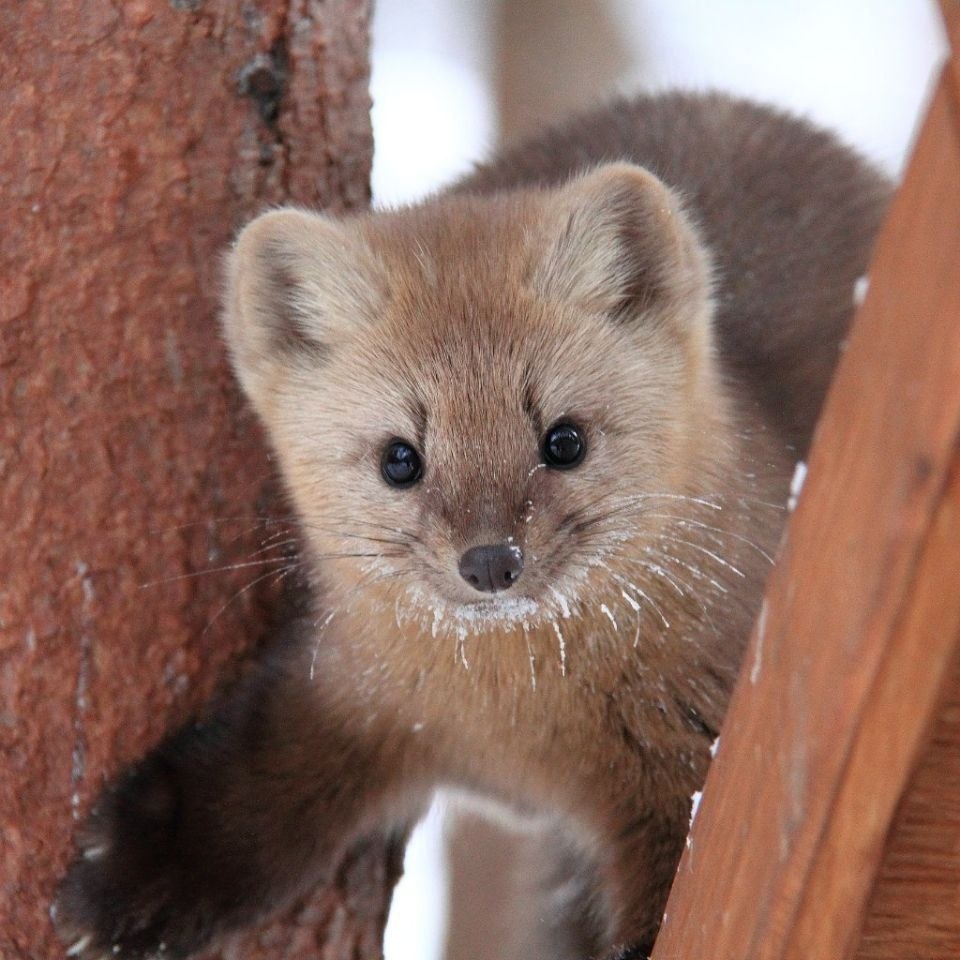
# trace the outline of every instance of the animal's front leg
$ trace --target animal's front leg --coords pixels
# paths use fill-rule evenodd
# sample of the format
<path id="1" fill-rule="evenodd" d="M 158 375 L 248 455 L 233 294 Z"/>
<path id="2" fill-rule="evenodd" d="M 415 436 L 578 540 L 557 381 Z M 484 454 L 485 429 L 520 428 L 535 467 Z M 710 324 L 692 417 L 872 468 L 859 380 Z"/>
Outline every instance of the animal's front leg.
<path id="1" fill-rule="evenodd" d="M 66 874 L 54 910 L 58 931 L 75 956 L 137 958 L 158 954 L 175 958 L 193 953 L 218 931 L 242 925 L 324 876 L 396 783 L 391 783 L 381 759 L 387 746 L 366 730 L 362 738 L 326 709 L 302 669 L 284 665 L 261 669 L 210 721 L 181 729 L 119 778 L 102 796 L 80 835 L 81 853 Z"/>
<path id="2" fill-rule="evenodd" d="M 652 950 L 689 826 L 689 796 L 664 790 L 660 796 L 654 794 L 644 806 L 633 809 L 625 805 L 623 815 L 613 824 L 609 838 L 609 856 L 601 874 L 608 902 L 612 907 L 611 925 L 613 950 L 608 960 L 645 960 Z"/>

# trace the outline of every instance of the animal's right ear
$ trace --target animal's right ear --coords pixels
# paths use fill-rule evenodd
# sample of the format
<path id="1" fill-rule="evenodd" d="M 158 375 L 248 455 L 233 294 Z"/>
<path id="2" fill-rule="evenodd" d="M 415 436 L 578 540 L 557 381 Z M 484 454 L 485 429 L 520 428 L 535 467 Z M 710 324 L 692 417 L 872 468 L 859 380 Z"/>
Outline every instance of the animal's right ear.
<path id="1" fill-rule="evenodd" d="M 235 371 L 248 396 L 259 408 L 289 369 L 321 362 L 338 330 L 346 330 L 373 316 L 380 298 L 375 257 L 353 226 L 322 215 L 295 209 L 281 209 L 261 215 L 243 229 L 229 255 L 224 327 Z"/>
<path id="2" fill-rule="evenodd" d="M 674 192 L 649 171 L 628 163 L 611 163 L 581 175 L 546 196 L 544 212 L 546 240 L 533 274 L 534 289 L 544 297 L 576 304 L 585 310 L 606 315 L 619 324 L 661 323 L 685 337 L 705 335 L 711 287 L 708 253 Z"/>

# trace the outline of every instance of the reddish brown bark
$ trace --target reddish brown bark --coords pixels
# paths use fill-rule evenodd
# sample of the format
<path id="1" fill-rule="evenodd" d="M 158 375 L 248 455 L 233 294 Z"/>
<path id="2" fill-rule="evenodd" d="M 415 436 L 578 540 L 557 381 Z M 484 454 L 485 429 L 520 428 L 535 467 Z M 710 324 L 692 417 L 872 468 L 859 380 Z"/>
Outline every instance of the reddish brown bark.
<path id="1" fill-rule="evenodd" d="M 266 204 L 287 200 L 337 209 L 365 204 L 371 151 L 367 89 L 367 3 L 363 0 L 264 0 L 242 4 L 223 0 L 35 0 L 0 6 L 0 69 L 4 92 L 0 125 L 0 622 L 0 957 L 57 957 L 47 911 L 54 885 L 72 851 L 71 833 L 107 777 L 193 711 L 264 631 L 269 581 L 236 595 L 268 566 L 194 576 L 200 570 L 249 561 L 263 535 L 254 525 L 269 497 L 271 468 L 259 433 L 228 372 L 216 320 L 221 251 L 238 225 Z M 354 881 L 299 908 L 299 922 L 276 925 L 229 948 L 248 958 L 318 956 L 318 928 L 335 921 L 328 959 L 375 954 L 385 900 L 388 855 L 377 850 L 349 869 Z"/>

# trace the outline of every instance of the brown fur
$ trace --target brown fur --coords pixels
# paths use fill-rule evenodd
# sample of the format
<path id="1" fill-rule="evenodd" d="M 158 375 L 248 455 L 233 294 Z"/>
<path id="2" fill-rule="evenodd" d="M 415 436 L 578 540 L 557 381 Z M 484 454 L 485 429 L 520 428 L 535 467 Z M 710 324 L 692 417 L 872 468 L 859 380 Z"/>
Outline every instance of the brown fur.
<path id="1" fill-rule="evenodd" d="M 71 932 L 107 928 L 131 957 L 163 938 L 172 952 L 193 949 L 214 929 L 237 922 L 317 878 L 351 838 L 410 818 L 437 784 L 457 784 L 550 816 L 594 884 L 583 910 L 596 950 L 652 941 L 687 826 L 691 794 L 702 782 L 782 522 L 789 475 L 812 430 L 886 194 L 882 180 L 830 136 L 772 111 L 728 98 L 669 95 L 633 101 L 575 122 L 483 169 L 453 190 L 412 208 L 336 221 L 303 210 L 270 212 L 243 231 L 231 259 L 226 332 L 239 377 L 267 427 L 303 528 L 305 555 L 318 596 L 316 620 L 304 639 L 279 656 L 206 734 L 183 733 L 142 766 L 93 824 L 106 854 L 74 866 L 62 899 Z M 521 578 L 505 595 L 479 596 L 457 573 L 457 558 L 472 545 L 508 541 L 521 546 L 526 560 Z M 167 851 L 141 852 L 142 870 L 116 849 L 115 834 L 146 814 L 137 798 L 159 778 L 178 817 L 165 813 Z M 562 418 L 584 428 L 589 452 L 579 468 L 552 471 L 540 461 L 542 431 Z M 399 436 L 424 455 L 424 479 L 405 491 L 386 486 L 378 468 L 383 446 Z M 164 895 L 134 908 L 103 902 L 144 873 L 163 876 Z"/>

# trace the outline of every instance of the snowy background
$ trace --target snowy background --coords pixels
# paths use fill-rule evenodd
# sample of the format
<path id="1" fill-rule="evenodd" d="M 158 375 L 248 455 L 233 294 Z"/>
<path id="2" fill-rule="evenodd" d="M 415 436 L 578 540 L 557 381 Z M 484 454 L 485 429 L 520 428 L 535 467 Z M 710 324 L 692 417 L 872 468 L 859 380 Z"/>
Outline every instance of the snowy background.
<path id="1" fill-rule="evenodd" d="M 675 86 L 717 87 L 783 105 L 834 129 L 894 175 L 900 171 L 932 79 L 946 48 L 935 3 L 922 0 L 727 0 L 709 4 L 700 0 L 607 0 L 606 27 L 612 28 L 609 63 L 616 62 L 616 75 L 605 90 L 610 94 Z M 497 2 L 480 0 L 376 0 L 374 22 L 372 91 L 375 146 L 373 184 L 375 204 L 396 204 L 416 199 L 462 172 L 495 148 L 499 138 L 495 75 Z M 386 960 L 438 960 L 442 956 L 446 895 L 442 805 L 436 805 L 408 848 L 406 874 L 397 889 L 387 933 Z M 603 52 L 586 43 L 590 55 L 603 61 Z"/>

